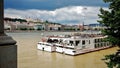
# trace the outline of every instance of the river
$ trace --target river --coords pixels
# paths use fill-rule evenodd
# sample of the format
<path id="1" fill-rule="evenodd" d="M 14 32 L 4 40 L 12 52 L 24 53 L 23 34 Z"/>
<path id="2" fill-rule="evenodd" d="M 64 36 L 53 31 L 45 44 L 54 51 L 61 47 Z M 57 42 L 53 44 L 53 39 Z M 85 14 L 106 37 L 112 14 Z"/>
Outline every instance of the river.
<path id="1" fill-rule="evenodd" d="M 104 50 L 99 51 L 86 54 L 74 56 L 71 56 L 58 53 L 51 53 L 38 50 L 37 51 L 37 46 L 36 46 L 37 44 L 43 36 L 57 34 L 67 34 L 72 32 L 19 32 L 21 33 L 17 32 L 19 33 L 7 33 L 8 35 L 13 37 L 17 42 L 18 50 L 18 68 L 107 68 L 106 64 L 100 59 L 104 58 L 105 55 L 111 54 L 115 52 L 116 52 L 117 48 L 118 47 L 115 47 Z"/>

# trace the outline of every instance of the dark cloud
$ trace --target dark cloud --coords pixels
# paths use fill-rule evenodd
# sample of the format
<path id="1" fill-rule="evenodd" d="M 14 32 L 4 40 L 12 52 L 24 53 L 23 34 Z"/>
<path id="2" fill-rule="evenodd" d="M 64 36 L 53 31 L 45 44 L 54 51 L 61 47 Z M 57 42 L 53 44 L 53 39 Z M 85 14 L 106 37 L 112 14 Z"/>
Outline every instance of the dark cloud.
<path id="1" fill-rule="evenodd" d="M 94 6 L 105 7 L 108 5 L 101 0 L 4 0 L 4 2 L 5 10 L 7 8 L 22 9 L 33 9 L 48 10 L 52 10 L 63 7 L 70 6 Z"/>

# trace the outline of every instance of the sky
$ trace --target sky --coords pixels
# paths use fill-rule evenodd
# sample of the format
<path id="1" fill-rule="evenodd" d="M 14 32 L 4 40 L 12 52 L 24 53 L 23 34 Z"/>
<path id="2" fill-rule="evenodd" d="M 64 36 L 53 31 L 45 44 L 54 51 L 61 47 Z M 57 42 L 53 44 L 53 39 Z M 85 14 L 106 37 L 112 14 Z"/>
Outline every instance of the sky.
<path id="1" fill-rule="evenodd" d="M 100 14 L 99 10 L 101 7 L 105 9 L 109 8 L 108 7 L 108 4 L 103 2 L 103 0 L 4 0 L 4 17 L 19 18 L 23 18 L 23 19 L 27 18 L 40 19 L 44 21 L 47 20 L 53 22 L 64 24 L 82 24 L 84 22 L 86 24 L 94 23 L 98 23 L 97 21 L 99 18 L 98 17 L 99 12 Z"/>

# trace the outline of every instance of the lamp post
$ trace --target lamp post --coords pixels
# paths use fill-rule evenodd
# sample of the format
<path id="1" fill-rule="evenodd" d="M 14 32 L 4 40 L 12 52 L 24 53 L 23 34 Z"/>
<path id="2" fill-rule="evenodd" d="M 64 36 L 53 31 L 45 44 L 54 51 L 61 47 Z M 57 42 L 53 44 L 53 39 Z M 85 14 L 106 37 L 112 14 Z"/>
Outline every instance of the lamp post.
<path id="1" fill-rule="evenodd" d="M 0 68 L 17 68 L 17 45 L 15 45 L 16 43 L 16 41 L 11 38 L 13 37 L 7 36 L 4 32 L 4 5 L 3 7 L 4 3 L 3 1 L 5 0 L 0 0 Z"/>
<path id="2" fill-rule="evenodd" d="M 85 20 L 84 22 L 85 19 L 85 13 L 83 15 L 83 24 L 82 22 L 83 26 L 83 31 L 84 29 Z M 84 12 L 86 12 L 87 8 L 85 6 L 83 9 L 83 13 Z"/>

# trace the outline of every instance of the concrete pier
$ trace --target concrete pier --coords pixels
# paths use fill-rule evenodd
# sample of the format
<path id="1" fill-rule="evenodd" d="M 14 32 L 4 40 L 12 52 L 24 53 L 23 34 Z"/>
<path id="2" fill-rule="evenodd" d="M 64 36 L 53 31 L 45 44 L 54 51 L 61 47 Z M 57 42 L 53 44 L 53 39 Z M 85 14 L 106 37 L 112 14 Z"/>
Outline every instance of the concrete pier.
<path id="1" fill-rule="evenodd" d="M 5 0 L 0 0 L 0 68 L 17 68 L 17 45 L 15 45 L 16 43 L 16 41 L 11 38 L 13 37 L 7 36 L 4 32 L 4 2 L 3 1 Z"/>
<path id="2" fill-rule="evenodd" d="M 0 68 L 17 68 L 17 45 L 7 45 L 5 46 L 0 46 Z"/>

